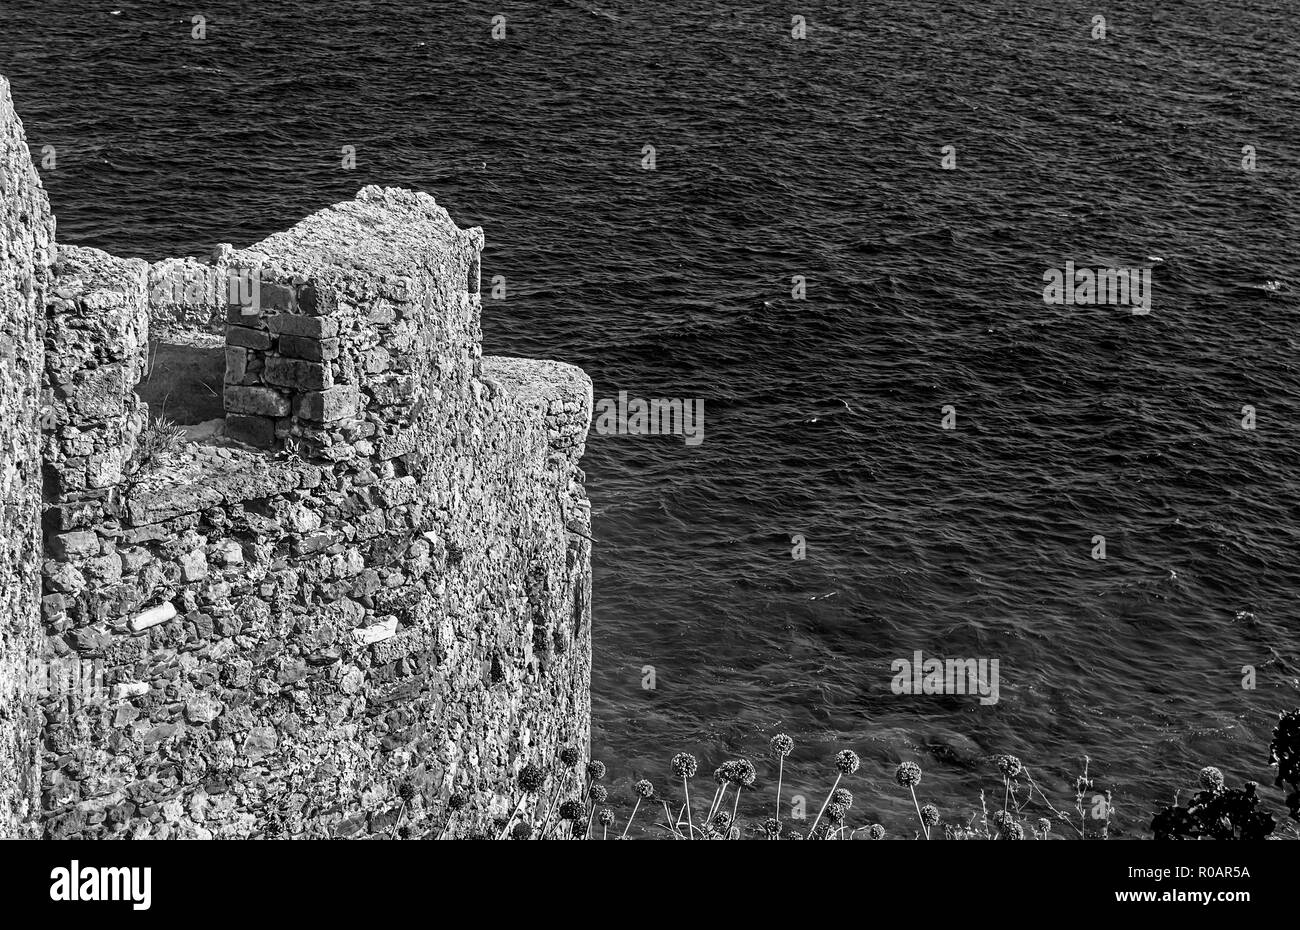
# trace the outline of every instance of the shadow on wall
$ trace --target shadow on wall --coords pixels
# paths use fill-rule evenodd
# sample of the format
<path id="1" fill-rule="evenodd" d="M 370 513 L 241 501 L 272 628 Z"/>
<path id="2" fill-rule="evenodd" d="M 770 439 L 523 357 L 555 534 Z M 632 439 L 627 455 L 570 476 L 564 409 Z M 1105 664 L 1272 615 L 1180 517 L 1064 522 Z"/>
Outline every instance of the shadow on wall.
<path id="1" fill-rule="evenodd" d="M 148 404 L 151 415 L 184 426 L 225 418 L 222 392 L 225 370 L 225 346 L 222 337 L 197 337 L 193 339 L 161 340 L 151 342 L 147 372 L 136 386 L 136 394 Z"/>

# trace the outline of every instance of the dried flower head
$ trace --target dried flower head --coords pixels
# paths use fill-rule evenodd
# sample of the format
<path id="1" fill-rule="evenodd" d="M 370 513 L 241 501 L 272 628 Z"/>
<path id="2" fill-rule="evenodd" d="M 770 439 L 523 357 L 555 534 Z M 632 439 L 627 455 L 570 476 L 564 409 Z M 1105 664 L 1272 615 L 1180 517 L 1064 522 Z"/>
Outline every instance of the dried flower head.
<path id="1" fill-rule="evenodd" d="M 770 742 L 770 747 L 773 753 L 782 758 L 788 756 L 792 751 L 794 745 L 792 738 L 784 734 L 778 734 L 773 736 Z"/>
<path id="2" fill-rule="evenodd" d="M 648 800 L 654 796 L 654 788 L 652 783 L 646 779 L 642 779 L 634 783 L 633 790 L 640 798 Z"/>
<path id="3" fill-rule="evenodd" d="M 603 826 L 607 827 L 613 824 L 615 820 L 615 816 L 613 811 L 608 809 L 602 809 L 597 816 L 598 822 Z"/>
<path id="4" fill-rule="evenodd" d="M 725 833 L 731 824 L 731 815 L 724 811 L 720 811 L 713 819 L 713 826 L 719 830 Z"/>
<path id="5" fill-rule="evenodd" d="M 763 828 L 765 834 L 769 839 L 773 839 L 780 835 L 781 829 L 781 824 L 774 818 L 767 818 L 764 823 Z"/>
<path id="6" fill-rule="evenodd" d="M 409 802 L 414 799 L 416 792 L 414 784 L 410 780 L 402 783 L 398 790 L 399 797 L 405 802 Z"/>
<path id="7" fill-rule="evenodd" d="M 1222 790 L 1225 784 L 1225 778 L 1221 770 L 1212 766 L 1206 766 L 1199 771 L 1199 782 L 1202 788 L 1211 792 L 1217 792 Z"/>
<path id="8" fill-rule="evenodd" d="M 588 777 L 591 781 L 598 781 L 603 779 L 606 775 L 606 767 L 604 763 L 596 760 L 587 763 L 586 770 Z"/>
<path id="9" fill-rule="evenodd" d="M 1009 811 L 997 811 L 992 818 L 1000 839 L 1023 839 L 1024 835 L 1023 827 Z"/>
<path id="10" fill-rule="evenodd" d="M 694 777 L 698 770 L 698 760 L 690 753 L 683 752 L 675 755 L 672 760 L 672 768 L 677 777 L 684 779 L 688 779 Z"/>
<path id="11" fill-rule="evenodd" d="M 727 763 L 728 769 L 727 777 L 730 782 L 740 788 L 751 788 L 757 780 L 757 772 L 752 763 L 745 759 L 741 759 Z"/>
<path id="12" fill-rule="evenodd" d="M 847 810 L 851 808 L 853 804 L 853 794 L 847 789 L 841 787 L 832 792 L 830 799 L 832 803 L 840 805 Z"/>
<path id="13" fill-rule="evenodd" d="M 802 840 L 803 836 L 800 831 L 790 830 L 782 837 L 786 840 Z"/>
<path id="14" fill-rule="evenodd" d="M 886 834 L 884 827 L 880 824 L 873 824 L 868 831 L 868 837 L 872 840 L 882 840 Z"/>
<path id="15" fill-rule="evenodd" d="M 1044 817 L 1039 819 L 1037 824 L 1039 832 L 1043 834 L 1051 833 L 1052 824 L 1049 818 Z"/>
<path id="16" fill-rule="evenodd" d="M 461 810 L 466 806 L 467 800 L 464 794 L 459 792 L 455 792 L 449 796 L 446 804 L 448 811 L 453 812 Z"/>
<path id="17" fill-rule="evenodd" d="M 896 772 L 895 779 L 900 786 L 906 788 L 911 788 L 920 783 L 922 775 L 922 771 L 920 767 L 916 762 L 908 761 L 900 764 Z"/>
<path id="18" fill-rule="evenodd" d="M 534 832 L 532 824 L 526 821 L 519 821 L 512 827 L 511 832 L 512 839 L 517 840 L 529 840 Z"/>
<path id="19" fill-rule="evenodd" d="M 921 807 L 920 814 L 921 821 L 928 827 L 933 827 L 940 821 L 940 811 L 934 804 L 926 804 Z"/>
<path id="20" fill-rule="evenodd" d="M 539 766 L 529 763 L 520 770 L 517 776 L 517 785 L 526 793 L 534 793 L 541 789 L 545 782 L 545 774 Z"/>
<path id="21" fill-rule="evenodd" d="M 601 785 L 593 785 L 590 791 L 590 797 L 593 804 L 602 804 L 607 802 L 608 798 L 608 792 L 607 788 Z"/>
<path id="22" fill-rule="evenodd" d="M 566 747 L 560 751 L 559 757 L 561 762 L 565 767 L 572 768 L 576 768 L 580 760 L 580 753 L 576 748 L 570 747 Z"/>
<path id="23" fill-rule="evenodd" d="M 1022 763 L 1015 755 L 1000 755 L 995 758 L 995 763 L 999 771 L 1007 778 L 1013 778 L 1019 775 L 1022 770 Z"/>
<path id="24" fill-rule="evenodd" d="M 563 820 L 576 820 L 582 816 L 583 806 L 580 801 L 574 799 L 570 799 L 563 802 L 559 808 L 559 817 Z"/>
<path id="25" fill-rule="evenodd" d="M 852 774 L 856 772 L 860 766 L 860 760 L 856 753 L 850 750 L 843 750 L 835 756 L 835 764 L 838 770 L 844 774 Z"/>
<path id="26" fill-rule="evenodd" d="M 844 822 L 846 814 L 846 809 L 841 805 L 832 803 L 827 806 L 825 813 L 825 819 L 832 824 L 839 825 Z"/>

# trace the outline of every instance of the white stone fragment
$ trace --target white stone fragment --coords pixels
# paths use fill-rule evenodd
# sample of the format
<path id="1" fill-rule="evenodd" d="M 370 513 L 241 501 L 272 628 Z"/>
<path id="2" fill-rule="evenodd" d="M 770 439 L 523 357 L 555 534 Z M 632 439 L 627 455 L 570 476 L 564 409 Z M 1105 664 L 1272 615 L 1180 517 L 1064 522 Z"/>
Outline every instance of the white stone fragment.
<path id="1" fill-rule="evenodd" d="M 395 635 L 397 628 L 397 617 L 391 617 L 367 627 L 353 630 L 352 634 L 360 645 L 369 645 L 383 641 Z"/>
<path id="2" fill-rule="evenodd" d="M 137 697 L 146 694 L 150 689 L 150 685 L 146 682 L 131 681 L 113 685 L 111 692 L 113 700 Z"/>
<path id="3" fill-rule="evenodd" d="M 132 619 L 129 625 L 134 632 L 138 632 L 168 621 L 177 616 L 177 611 L 172 603 L 167 602 L 144 612 Z"/>
<path id="4" fill-rule="evenodd" d="M 244 560 L 243 551 L 239 543 L 230 539 L 221 548 L 221 553 L 224 564 L 228 566 L 235 566 L 243 564 Z"/>

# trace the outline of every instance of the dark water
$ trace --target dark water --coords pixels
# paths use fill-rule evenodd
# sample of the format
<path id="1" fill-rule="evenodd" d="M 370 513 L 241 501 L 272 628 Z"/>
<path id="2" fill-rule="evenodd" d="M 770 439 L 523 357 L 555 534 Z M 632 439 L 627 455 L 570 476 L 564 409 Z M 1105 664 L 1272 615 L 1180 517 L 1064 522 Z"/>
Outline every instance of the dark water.
<path id="1" fill-rule="evenodd" d="M 1300 44 L 1288 4 L 1209 0 L 1107 4 L 1108 41 L 1088 37 L 1097 5 L 1041 0 L 1004 3 L 801 3 L 809 38 L 791 41 L 789 4 L 514 4 L 205 1 L 208 41 L 190 41 L 192 4 L 1 1 L 0 56 L 34 149 L 54 145 L 58 168 L 43 172 L 66 241 L 154 259 L 254 241 L 373 182 L 431 191 L 460 224 L 485 227 L 484 280 L 504 274 L 509 297 L 484 306 L 487 351 L 569 360 L 592 374 L 598 396 L 704 398 L 706 442 L 692 449 L 673 437 L 592 437 L 585 462 L 596 515 L 595 753 L 609 762 L 623 801 L 631 777 L 662 778 L 673 751 L 694 749 L 710 767 L 729 755 L 762 756 L 771 733 L 786 730 L 800 743 L 786 784 L 812 790 L 834 749 L 849 745 L 863 756 L 855 818 L 903 827 L 911 803 L 888 780 L 901 758 L 926 768 L 921 793 L 955 816 L 975 805 L 991 753 L 1018 753 L 1060 803 L 1085 752 L 1130 836 L 1204 763 L 1267 782 L 1266 744 L 1277 711 L 1299 704 L 1300 592 L 1298 158 Z M 1068 260 L 1085 267 L 1155 266 L 1153 312 L 1043 306 L 1041 273 Z M 935 656 L 999 658 L 1001 702 L 891 694 L 889 663 L 918 649 Z M 490 18 L 501 12 L 511 24 L 507 40 L 491 41 Z M 958 171 L 939 170 L 940 146 L 957 146 Z M 807 276 L 808 300 L 789 299 L 794 274 Z M 343 145 L 357 146 L 357 170 L 339 170 Z M 1241 171 L 1242 145 L 1257 148 L 1258 171 Z M 791 534 L 806 535 L 808 559 L 791 559 Z M 958 408 L 958 430 L 938 428 L 945 404 Z M 640 170 L 643 145 L 657 147 L 657 171 Z M 1090 558 L 1093 535 L 1107 536 L 1108 560 Z M 1258 407 L 1258 429 L 1238 425 L 1245 404 Z M 1242 665 L 1257 667 L 1257 689 L 1241 688 Z M 655 666 L 657 690 L 642 690 L 644 665 Z M 1255 287 L 1273 279 L 1290 285 L 1272 296 Z"/>

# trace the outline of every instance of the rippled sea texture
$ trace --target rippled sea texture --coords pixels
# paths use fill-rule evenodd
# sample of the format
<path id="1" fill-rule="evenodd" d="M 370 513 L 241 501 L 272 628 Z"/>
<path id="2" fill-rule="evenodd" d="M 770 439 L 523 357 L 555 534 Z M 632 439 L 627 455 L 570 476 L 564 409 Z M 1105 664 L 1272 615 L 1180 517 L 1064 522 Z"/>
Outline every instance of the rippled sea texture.
<path id="1" fill-rule="evenodd" d="M 1289 5 L 1228 0 L 1107 4 L 1108 39 L 1089 38 L 1096 5 L 1042 0 L 996 5 L 948 2 L 800 4 L 808 39 L 792 41 L 789 4 L 567 4 L 364 2 L 77 3 L 6 0 L 0 5 L 0 59 L 36 152 L 53 145 L 58 166 L 43 172 L 66 241 L 154 259 L 249 243 L 373 182 L 431 191 L 460 224 L 485 227 L 484 282 L 503 274 L 508 297 L 483 309 L 487 351 L 557 358 L 584 366 L 601 396 L 704 398 L 705 443 L 691 448 L 675 437 L 592 436 L 585 462 L 595 511 L 595 754 L 607 760 L 624 811 L 636 776 L 662 780 L 673 751 L 700 752 L 707 770 L 732 754 L 755 757 L 770 796 L 767 738 L 783 730 L 798 741 L 785 784 L 810 795 L 837 747 L 861 752 L 854 820 L 904 827 L 912 802 L 888 781 L 899 760 L 916 758 L 926 771 L 921 793 L 953 818 L 976 806 L 992 752 L 1019 754 L 1060 803 L 1085 752 L 1100 789 L 1115 791 L 1119 832 L 1140 836 L 1153 808 L 1212 762 L 1234 777 L 1271 781 L 1265 751 L 1276 711 L 1299 704 L 1298 273 L 1300 46 Z M 1042 273 L 1069 260 L 1088 267 L 1155 266 L 1153 312 L 1043 305 Z M 1001 701 L 893 695 L 890 662 L 920 649 L 927 655 L 1000 659 Z M 189 39 L 195 7 L 207 17 L 208 41 Z M 958 170 L 939 170 L 942 145 L 956 146 Z M 807 301 L 790 299 L 791 276 L 807 277 Z M 807 537 L 807 560 L 791 559 L 791 535 Z M 357 146 L 357 170 L 339 169 L 344 145 Z M 489 38 L 494 14 L 508 17 L 507 39 Z M 957 408 L 957 430 L 940 430 L 942 406 Z M 1258 171 L 1241 170 L 1242 146 L 1257 149 Z M 1258 429 L 1241 429 L 1242 406 L 1257 407 Z M 1107 537 L 1107 561 L 1089 557 L 1096 534 Z M 644 145 L 656 147 L 656 171 L 641 170 Z M 1244 665 L 1259 670 L 1256 690 L 1241 688 Z M 643 666 L 654 666 L 657 689 L 642 689 Z M 1255 287 L 1273 279 L 1290 285 L 1274 295 Z"/>

